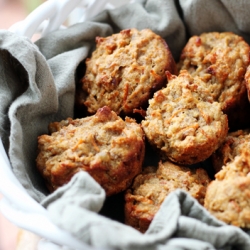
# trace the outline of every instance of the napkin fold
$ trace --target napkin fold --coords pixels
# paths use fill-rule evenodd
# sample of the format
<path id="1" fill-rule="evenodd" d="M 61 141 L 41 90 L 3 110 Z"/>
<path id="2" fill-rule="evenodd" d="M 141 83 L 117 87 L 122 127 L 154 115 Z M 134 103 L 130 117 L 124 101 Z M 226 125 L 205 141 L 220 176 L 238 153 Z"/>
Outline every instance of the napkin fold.
<path id="1" fill-rule="evenodd" d="M 246 250 L 250 249 L 250 236 L 240 229 L 233 226 L 229 226 L 215 218 L 191 196 L 187 193 L 180 189 L 173 192 L 165 199 L 146 233 L 143 234 L 131 227 L 105 217 L 101 216 L 97 213 L 101 208 L 100 204 L 103 204 L 105 197 L 103 190 L 86 172 L 81 172 L 74 176 L 71 182 L 55 192 L 44 200 L 43 205 L 48 209 L 51 220 L 62 228 L 68 231 L 80 240 L 94 247 L 102 247 L 106 249 L 139 250 L 169 249 L 194 250 L 203 250 L 218 249 L 231 250 L 235 249 Z"/>

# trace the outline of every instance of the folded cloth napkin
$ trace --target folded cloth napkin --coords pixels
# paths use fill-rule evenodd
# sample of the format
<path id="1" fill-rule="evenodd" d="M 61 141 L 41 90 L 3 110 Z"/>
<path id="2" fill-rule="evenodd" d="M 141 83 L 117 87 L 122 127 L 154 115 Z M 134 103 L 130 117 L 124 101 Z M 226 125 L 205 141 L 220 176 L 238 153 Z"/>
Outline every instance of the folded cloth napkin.
<path id="1" fill-rule="evenodd" d="M 148 230 L 144 235 L 121 223 L 107 218 L 98 214 L 104 202 L 105 197 L 102 188 L 86 173 L 78 173 L 69 183 L 52 194 L 48 194 L 42 180 L 35 167 L 37 136 L 46 133 L 48 124 L 53 121 L 57 121 L 74 116 L 74 102 L 76 71 L 80 63 L 89 55 L 95 45 L 94 41 L 96 36 L 107 36 L 120 30 L 134 27 L 138 29 L 149 28 L 164 38 L 167 42 L 176 60 L 178 60 L 179 55 L 189 36 L 209 31 L 232 31 L 244 37 L 246 41 L 250 43 L 250 27 L 247 13 L 250 9 L 250 1 L 216 0 L 207 1 L 203 0 L 144 0 L 123 6 L 117 9 L 104 11 L 97 16 L 83 23 L 77 24 L 64 30 L 58 30 L 39 40 L 34 44 L 27 39 L 7 31 L 0 31 L 0 134 L 11 163 L 13 171 L 21 183 L 32 197 L 47 208 L 52 219 L 55 223 L 91 246 L 122 249 L 250 249 L 250 238 L 247 233 L 235 227 L 226 225 L 214 218 L 190 196 L 182 191 L 176 191 L 167 197 Z"/>
<path id="2" fill-rule="evenodd" d="M 245 250 L 250 249 L 250 237 L 240 229 L 226 224 L 217 220 L 191 196 L 182 190 L 177 190 L 169 195 L 164 201 L 146 233 L 144 235 L 131 227 L 102 216 L 97 213 L 104 201 L 105 196 L 102 188 L 89 176 L 84 172 L 80 172 L 72 178 L 72 181 L 46 198 L 42 203 L 48 210 L 53 222 L 69 232 L 79 239 L 88 244 L 95 247 L 102 247 L 110 249 L 116 249 L 131 250 L 137 249 L 143 250 L 164 249 L 168 250 L 177 249 L 184 250 L 236 249 Z"/>

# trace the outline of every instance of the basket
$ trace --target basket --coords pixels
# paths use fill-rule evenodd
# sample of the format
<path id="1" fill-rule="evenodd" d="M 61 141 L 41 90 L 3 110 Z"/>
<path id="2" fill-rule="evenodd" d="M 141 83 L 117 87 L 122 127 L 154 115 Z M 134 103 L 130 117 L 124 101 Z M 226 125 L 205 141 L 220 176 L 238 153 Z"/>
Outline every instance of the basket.
<path id="1" fill-rule="evenodd" d="M 27 16 L 25 20 L 16 23 L 9 28 L 9 30 L 17 34 L 25 36 L 31 39 L 34 34 L 38 33 L 43 36 L 62 27 L 67 28 L 62 24 L 71 25 L 78 22 L 82 22 L 89 18 L 94 16 L 102 10 L 107 9 L 112 9 L 120 6 L 124 4 L 133 1 L 129 0 L 114 1 L 110 0 L 70 0 L 72 1 L 66 0 L 59 1 L 55 0 L 51 0 L 44 3 Z"/>
<path id="2" fill-rule="evenodd" d="M 27 192 L 19 182 L 11 170 L 11 167 L 0 137 L 0 192 L 5 197 L 0 200 L 0 209 L 3 215 L 11 222 L 19 227 L 32 232 L 52 242 L 62 246 L 66 246 L 73 249 L 93 249 L 78 240 L 52 223 L 48 216 L 46 209 L 30 197 Z M 130 1 L 127 0 L 120 1 L 96 0 L 51 0 L 45 2 L 28 15 L 26 19 L 11 26 L 9 30 L 15 33 L 32 39 L 35 34 L 39 34 L 40 37 L 44 36 L 48 33 L 61 28 L 65 28 L 69 25 L 79 22 L 81 22 L 105 9 L 112 9 Z"/>
<path id="3" fill-rule="evenodd" d="M 21 110 L 31 112 L 31 116 L 21 113 L 13 126 L 16 133 L 9 148 L 10 162 L 5 151 L 6 145 L 6 132 L 0 139 L 0 192 L 4 197 L 0 202 L 0 210 L 7 219 L 19 227 L 36 234 L 46 241 L 66 249 L 95 249 L 94 246 L 127 250 L 134 249 L 229 249 L 250 250 L 250 238 L 248 232 L 220 221 L 213 216 L 192 197 L 182 190 L 176 190 L 166 197 L 145 234 L 141 233 L 134 228 L 96 213 L 100 208 L 88 208 L 95 203 L 101 206 L 99 200 L 93 194 L 100 195 L 93 187 L 91 195 L 87 194 L 88 198 L 93 199 L 89 203 L 82 200 L 79 204 L 82 213 L 73 212 L 69 208 L 74 202 L 59 203 L 66 214 L 60 214 L 52 200 L 48 201 L 55 193 L 57 201 L 61 201 L 61 195 L 68 187 L 72 187 L 86 172 L 82 171 L 74 176 L 73 181 L 57 190 L 43 200 L 43 206 L 29 193 L 30 183 L 37 185 L 31 187 L 40 192 L 44 183 L 32 182 L 32 174 L 21 170 L 34 170 L 33 163 L 25 156 L 34 156 L 36 150 L 34 137 L 46 133 L 44 128 L 52 121 L 59 121 L 65 118 L 66 114 L 70 113 L 66 101 L 76 94 L 72 91 L 60 102 L 54 101 L 53 97 L 60 99 L 57 91 L 61 82 L 56 80 L 63 79 L 67 88 L 74 87 L 79 67 L 94 45 L 93 41 L 96 36 L 104 36 L 133 27 L 139 29 L 149 28 L 165 39 L 176 60 L 190 36 L 210 31 L 231 31 L 241 36 L 250 44 L 250 28 L 247 12 L 250 8 L 250 2 L 243 1 L 235 7 L 236 1 L 213 1 L 213 4 L 205 0 L 168 0 L 136 0 L 131 6 L 132 0 L 51 0 L 45 2 L 30 14 L 24 21 L 17 23 L 10 28 L 10 32 L 2 33 L 7 36 L 7 43 L 1 47 L 0 67 L 5 55 L 8 60 L 6 65 L 16 66 L 14 73 L 27 73 L 24 77 L 31 76 L 26 72 L 32 68 L 32 82 L 29 78 L 28 94 L 32 92 L 27 102 L 30 109 Z M 9 40 L 13 50 L 20 52 L 19 42 L 26 48 L 25 53 L 21 53 L 19 64 L 2 49 L 9 45 Z M 15 115 L 18 107 L 16 100 L 25 99 L 13 97 L 7 118 L 12 119 Z M 16 165 L 22 165 L 18 176 L 27 176 L 27 182 L 13 174 Z M 67 51 L 58 49 L 61 40 L 67 40 Z M 36 113 L 39 108 L 40 113 L 35 121 L 28 119 L 34 117 L 32 112 Z M 74 67 L 68 69 L 69 62 L 72 58 L 72 50 L 73 54 Z M 73 34 L 77 30 L 77 36 L 84 34 L 84 47 L 81 39 Z M 153 165 L 151 154 L 146 154 L 145 158 Z M 96 16 L 101 10 L 115 8 L 114 11 L 105 11 Z M 0 98 L 5 96 L 5 84 L 2 92 L 0 92 Z M 97 22 L 98 26 L 90 36 L 92 28 Z M 16 74 L 3 74 L 4 77 L 9 76 L 16 78 Z M 33 43 L 38 36 L 43 37 L 34 45 Z M 22 133 L 22 124 L 25 124 L 26 133 Z M 20 85 L 18 77 L 13 88 Z M 3 128 L 0 115 L 0 133 Z M 0 113 L 5 107 L 1 102 Z M 116 8 L 128 2 L 124 8 Z M 0 83 L 6 84 L 5 78 L 2 82 L 0 74 Z M 67 197 L 76 197 L 71 192 Z M 54 31 L 51 37 L 45 35 Z M 35 127 L 36 133 L 29 133 Z M 86 191 L 82 186 L 78 187 L 82 191 Z M 80 214 L 84 220 L 78 220 Z M 77 43 L 72 42 L 72 38 L 76 39 Z M 81 198 L 82 193 L 78 194 L 77 198 Z M 106 198 L 103 189 L 102 197 Z M 29 61 L 24 66 L 20 64 Z M 67 113 L 61 114 L 61 109 Z M 43 79 L 44 72 L 48 73 Z M 19 77 L 23 81 L 23 74 Z M 33 64 L 38 67 L 31 68 Z M 59 71 L 57 67 L 63 66 Z M 68 30 L 71 34 L 67 37 Z M 52 106 L 52 110 L 46 111 Z M 52 72 L 53 67 L 57 69 Z"/>

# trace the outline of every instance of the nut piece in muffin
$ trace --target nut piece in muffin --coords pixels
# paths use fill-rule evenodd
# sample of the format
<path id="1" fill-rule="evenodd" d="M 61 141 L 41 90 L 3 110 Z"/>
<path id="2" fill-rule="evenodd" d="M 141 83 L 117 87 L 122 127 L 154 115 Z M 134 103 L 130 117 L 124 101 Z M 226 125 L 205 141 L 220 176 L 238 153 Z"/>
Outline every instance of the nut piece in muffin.
<path id="1" fill-rule="evenodd" d="M 101 37 L 96 37 L 96 49 L 92 54 L 91 58 L 86 59 L 86 71 L 84 76 L 81 81 L 82 86 L 81 93 L 77 93 L 77 103 L 81 105 L 86 105 L 89 114 L 94 114 L 99 107 L 108 106 L 118 114 L 127 115 L 132 114 L 134 109 L 138 109 L 147 105 L 148 100 L 153 94 L 157 90 L 166 85 L 165 71 L 167 70 L 174 74 L 177 72 L 176 64 L 170 51 L 164 39 L 150 30 L 146 29 L 139 31 L 135 29 L 129 29 L 105 38 Z"/>
<path id="2" fill-rule="evenodd" d="M 168 74 L 169 81 L 167 87 L 156 92 L 153 98 L 149 100 L 149 106 L 147 110 L 145 120 L 142 121 L 142 126 L 147 138 L 149 142 L 161 151 L 162 157 L 167 158 L 174 162 L 185 165 L 190 165 L 206 160 L 216 150 L 226 137 L 228 130 L 228 125 L 227 116 L 222 112 L 220 103 L 214 102 L 204 82 L 198 77 L 193 77 L 186 71 L 182 71 L 178 77 Z"/>
<path id="3" fill-rule="evenodd" d="M 250 47 L 244 40 L 242 37 L 230 32 L 224 32 L 220 33 L 216 32 L 212 32 L 208 33 L 204 33 L 199 36 L 194 36 L 190 38 L 183 50 L 177 67 L 181 70 L 186 69 L 193 76 L 199 76 L 203 81 L 207 83 L 209 90 L 213 97 L 214 101 L 220 102 L 222 105 L 222 109 L 228 116 L 230 130 L 237 128 L 238 129 L 245 128 L 250 124 L 250 120 L 247 115 L 250 111 L 250 105 L 247 96 L 246 86 L 244 78 L 249 62 Z"/>
<path id="4" fill-rule="evenodd" d="M 47 182 L 48 188 L 52 191 L 68 182 L 74 174 L 80 171 L 86 171 L 105 189 L 107 197 L 127 189 L 134 177 L 141 172 L 142 165 L 144 158 L 145 149 L 144 134 L 140 125 L 130 118 L 123 120 L 107 107 L 103 107 L 97 111 L 95 115 L 80 119 L 69 119 L 59 123 L 55 122 L 50 125 L 50 129 L 53 133 L 50 135 L 42 135 L 38 137 L 38 155 L 36 160 L 38 169 Z"/>
<path id="5" fill-rule="evenodd" d="M 215 176 L 215 180 L 210 183 L 207 189 L 204 205 L 207 210 L 213 215 L 226 223 L 243 228 L 250 228 L 250 162 L 250 154 L 248 149 L 243 149 L 240 155 L 236 156 L 233 161 L 224 166 Z"/>
<path id="6" fill-rule="evenodd" d="M 240 155 L 243 149 L 246 148 L 250 148 L 250 129 L 246 129 L 244 130 L 239 130 L 228 134 L 225 140 L 217 150 L 213 153 L 211 157 L 213 166 L 216 173 L 221 170 L 223 166 L 232 161 L 233 161 L 236 156 Z"/>
<path id="7" fill-rule="evenodd" d="M 125 223 L 144 233 L 148 228 L 156 213 L 159 209 L 165 198 L 171 192 L 177 189 L 181 189 L 187 191 L 191 195 L 198 200 L 199 203 L 203 205 L 207 186 L 209 184 L 210 180 L 205 170 L 201 168 L 195 169 L 191 169 L 187 167 L 176 165 L 168 161 L 164 162 L 165 163 L 160 162 L 158 168 L 154 167 L 147 167 L 143 172 L 136 177 L 130 189 L 127 190 L 125 196 Z"/>

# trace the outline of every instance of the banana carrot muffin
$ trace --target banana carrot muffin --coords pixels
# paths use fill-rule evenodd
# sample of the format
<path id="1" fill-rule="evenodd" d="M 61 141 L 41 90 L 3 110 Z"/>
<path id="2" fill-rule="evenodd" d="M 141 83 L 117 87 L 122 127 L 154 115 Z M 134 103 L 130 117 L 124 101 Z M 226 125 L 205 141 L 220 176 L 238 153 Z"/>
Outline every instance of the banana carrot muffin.
<path id="1" fill-rule="evenodd" d="M 229 116 L 229 124 L 230 129 L 239 128 L 243 125 L 245 127 L 250 124 L 250 120 L 247 115 L 250 111 L 250 105 L 247 96 L 246 86 L 244 77 L 250 61 L 249 56 L 250 48 L 243 38 L 231 32 L 210 32 L 208 33 L 204 33 L 199 36 L 195 36 L 191 37 L 181 53 L 180 60 L 177 67 L 181 70 L 186 69 L 193 76 L 199 76 L 202 80 L 208 84 L 208 88 L 213 97 L 214 101 L 220 102 L 222 105 L 222 110 Z"/>
<path id="2" fill-rule="evenodd" d="M 250 162 L 250 158 L 249 147 L 241 151 L 240 155 L 236 156 L 233 161 L 230 162 L 221 169 L 215 176 L 215 180 L 210 183 L 207 189 L 204 205 L 207 210 L 213 215 L 226 223 L 243 228 L 250 228 Z"/>
<path id="3" fill-rule="evenodd" d="M 207 185 L 209 184 L 210 180 L 205 170 L 201 168 L 195 169 L 191 169 L 187 167 L 176 165 L 168 161 L 164 162 L 165 163 L 160 162 L 158 167 L 148 167 L 140 174 L 136 177 L 131 187 L 126 191 L 125 198 L 125 223 L 144 233 L 148 228 L 156 213 L 159 209 L 165 198 L 171 192 L 177 189 L 181 189 L 190 193 L 193 197 L 197 199 L 199 203 L 203 205 Z"/>
<path id="4" fill-rule="evenodd" d="M 64 121 L 52 123 L 50 126 L 51 135 L 42 135 L 38 137 L 38 155 L 36 160 L 38 169 L 47 182 L 48 188 L 52 191 L 68 182 L 74 174 L 80 171 L 86 171 L 105 189 L 107 196 L 113 195 L 126 189 L 131 183 L 134 177 L 141 172 L 145 151 L 144 134 L 140 125 L 130 118 L 123 120 L 107 107 L 103 107 L 97 111 L 95 115 L 80 119 L 68 119 Z"/>
<path id="5" fill-rule="evenodd" d="M 223 114 L 221 104 L 213 101 L 212 97 L 204 82 L 198 77 L 193 77 L 186 71 L 182 71 L 178 77 L 167 73 L 168 77 L 168 83 L 167 87 L 160 90 L 155 93 L 153 98 L 149 102 L 149 106 L 147 110 L 145 120 L 142 121 L 142 127 L 149 142 L 154 146 L 159 149 L 163 157 L 167 158 L 174 162 L 181 164 L 188 165 L 194 164 L 206 160 L 217 149 L 226 137 L 228 130 L 228 125 L 227 116 Z"/>
<path id="6" fill-rule="evenodd" d="M 247 91 L 248 95 L 248 99 L 250 100 L 250 66 L 248 66 L 246 71 L 245 78 Z"/>
<path id="7" fill-rule="evenodd" d="M 148 100 L 155 91 L 166 85 L 165 71 L 167 70 L 174 74 L 177 70 L 175 62 L 166 42 L 161 37 L 150 30 L 146 29 L 140 31 L 135 28 L 121 31 L 121 32 L 105 38 L 101 37 L 96 37 L 96 49 L 90 58 L 86 59 L 86 71 L 84 76 L 81 81 L 82 86 L 77 94 L 77 104 L 82 105 L 87 107 L 88 113 L 93 114 L 100 108 L 104 106 L 108 106 L 118 114 L 128 115 L 133 113 L 133 110 L 146 106 Z"/>
<path id="8" fill-rule="evenodd" d="M 211 155 L 213 166 L 214 168 L 216 173 L 221 170 L 222 166 L 223 166 L 232 161 L 233 161 L 236 156 L 240 155 L 242 151 L 245 147 L 250 149 L 250 129 L 246 129 L 244 130 L 239 130 L 228 134 L 225 140 L 217 150 Z"/>
<path id="9" fill-rule="evenodd" d="M 244 107 L 242 104 L 240 108 L 245 110 L 247 109 L 248 112 L 244 112 L 244 113 L 239 110 L 241 109 L 238 109 L 241 114 L 242 114 L 240 118 L 241 118 L 240 121 L 238 121 L 240 124 L 242 123 L 241 120 L 245 119 L 244 120 L 246 125 L 248 125 L 243 128 L 248 128 L 250 127 L 249 123 L 250 125 L 250 118 L 249 114 L 250 112 L 250 108 L 247 107 L 249 107 L 250 103 L 249 105 L 250 97 L 250 66 L 248 66 L 245 76 L 245 79 L 247 91 L 247 101 L 244 101 L 245 105 L 247 108 L 244 108 Z M 236 114 L 238 113 L 236 112 L 235 112 Z"/>

